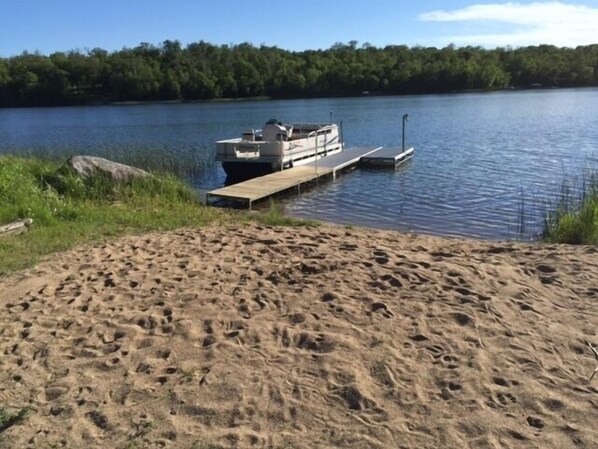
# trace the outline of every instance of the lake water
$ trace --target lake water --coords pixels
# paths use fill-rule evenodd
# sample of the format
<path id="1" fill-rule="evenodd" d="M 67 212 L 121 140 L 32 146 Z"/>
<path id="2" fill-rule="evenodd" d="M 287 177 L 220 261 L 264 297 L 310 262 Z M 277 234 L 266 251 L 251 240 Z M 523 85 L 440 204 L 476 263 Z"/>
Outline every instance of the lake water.
<path id="1" fill-rule="evenodd" d="M 226 176 L 214 159 L 214 141 L 238 136 L 246 128 L 259 128 L 272 117 L 286 122 L 303 121 L 328 121 L 331 111 L 335 122 L 342 121 L 346 146 L 401 146 L 401 115 L 409 113 L 407 140 L 416 150 L 414 158 L 399 169 L 357 169 L 339 176 L 335 181 L 324 182 L 300 196 L 283 200 L 284 208 L 290 215 L 355 225 L 492 239 L 531 239 L 541 231 L 546 203 L 555 199 L 564 182 L 576 189 L 585 173 L 598 168 L 598 89 L 571 89 L 467 94 L 213 103 L 53 108 L 0 109 L 0 153 L 34 154 L 62 158 L 75 154 L 92 154 L 147 168 L 164 168 L 176 171 L 202 191 L 222 186 Z"/>

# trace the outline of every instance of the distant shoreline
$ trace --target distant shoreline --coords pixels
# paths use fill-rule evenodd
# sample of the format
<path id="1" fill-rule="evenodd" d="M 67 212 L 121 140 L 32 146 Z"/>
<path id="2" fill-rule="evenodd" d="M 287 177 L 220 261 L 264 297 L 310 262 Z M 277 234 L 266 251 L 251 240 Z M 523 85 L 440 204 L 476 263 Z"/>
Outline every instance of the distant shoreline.
<path id="1" fill-rule="evenodd" d="M 267 99 L 340 98 L 368 95 L 405 95 L 481 92 L 515 88 L 581 87 L 598 86 L 598 75 L 594 69 L 598 63 L 594 45 L 561 48 L 545 45 L 487 50 L 480 47 L 458 47 L 451 45 L 443 48 L 397 45 L 388 45 L 382 48 L 366 45 L 358 48 L 354 40 L 347 44 L 337 43 L 328 49 L 308 50 L 297 52 L 263 45 L 256 47 L 249 43 L 219 46 L 202 41 L 182 46 L 180 42 L 167 40 L 158 46 L 147 43 L 113 52 L 97 48 L 86 52 L 57 53 L 49 55 L 23 53 L 19 56 L 0 59 L 0 106 L 53 106 L 103 104 L 131 105 L 157 101 L 167 103 L 205 101 L 214 102 L 263 100 Z"/>
<path id="2" fill-rule="evenodd" d="M 259 97 L 218 98 L 206 100 L 185 100 L 181 99 L 177 100 L 149 100 L 145 101 L 141 100 L 137 101 L 120 101 L 103 103 L 103 105 L 114 106 L 129 106 L 133 105 L 156 104 L 184 104 L 207 103 L 239 102 L 248 101 L 266 101 L 273 100 L 273 98 L 265 96 L 257 96 Z"/>
<path id="3" fill-rule="evenodd" d="M 229 103 L 243 102 L 262 101 L 306 100 L 327 99 L 353 98 L 376 97 L 404 97 L 419 96 L 442 95 L 452 95 L 478 93 L 513 92 L 530 91 L 538 90 L 541 91 L 583 89 L 594 89 L 598 86 L 569 87 L 545 86 L 540 86 L 518 87 L 510 86 L 512 87 L 485 89 L 472 89 L 456 90 L 448 92 L 438 92 L 416 93 L 395 94 L 375 92 L 359 95 L 337 96 L 301 97 L 271 97 L 267 96 L 245 97 L 235 97 L 217 98 L 205 100 L 186 100 L 182 99 L 174 100 L 142 100 L 120 101 L 93 101 L 77 104 L 22 106 L 0 107 L 0 109 L 51 108 L 93 106 L 128 106 L 151 105 L 192 104 Z"/>
<path id="4" fill-rule="evenodd" d="M 109 102 L 98 105 L 115 106 L 129 106 L 159 104 L 195 104 L 218 103 L 230 103 L 241 102 L 264 101 L 305 100 L 328 99 L 355 98 L 374 97 L 403 97 L 420 96 L 443 95 L 452 95 L 478 93 L 513 92 L 541 90 L 542 91 L 598 88 L 594 86 L 574 87 L 540 86 L 517 87 L 511 86 L 503 88 L 473 89 L 456 90 L 448 92 L 436 92 L 395 94 L 376 92 L 358 95 L 340 96 L 302 97 L 271 97 L 267 96 L 247 97 L 237 97 L 217 98 L 205 100 L 158 100 L 136 101 Z M 85 106 L 92 105 L 87 103 Z"/>

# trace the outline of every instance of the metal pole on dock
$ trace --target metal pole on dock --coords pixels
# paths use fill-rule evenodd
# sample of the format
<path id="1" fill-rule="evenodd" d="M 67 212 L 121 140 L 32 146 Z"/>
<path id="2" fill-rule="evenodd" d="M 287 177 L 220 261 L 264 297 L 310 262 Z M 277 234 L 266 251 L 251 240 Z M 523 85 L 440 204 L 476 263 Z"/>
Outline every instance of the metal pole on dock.
<path id="1" fill-rule="evenodd" d="M 402 150 L 404 153 L 405 149 L 405 137 L 406 123 L 408 120 L 408 114 L 404 114 L 403 116 L 402 129 Z"/>
<path id="2" fill-rule="evenodd" d="M 315 141 L 315 169 L 316 181 L 317 183 L 318 165 L 318 133 L 316 130 Z"/>

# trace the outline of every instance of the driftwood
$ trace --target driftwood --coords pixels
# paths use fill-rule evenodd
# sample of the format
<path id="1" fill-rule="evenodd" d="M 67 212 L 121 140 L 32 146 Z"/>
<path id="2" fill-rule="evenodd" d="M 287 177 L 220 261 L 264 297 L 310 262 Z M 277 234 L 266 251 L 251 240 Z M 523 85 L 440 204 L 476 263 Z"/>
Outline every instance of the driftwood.
<path id="1" fill-rule="evenodd" d="M 27 231 L 31 225 L 33 221 L 32 219 L 27 219 L 19 221 L 0 226 L 0 236 L 4 235 L 13 234 L 11 235 L 19 234 L 23 233 Z"/>

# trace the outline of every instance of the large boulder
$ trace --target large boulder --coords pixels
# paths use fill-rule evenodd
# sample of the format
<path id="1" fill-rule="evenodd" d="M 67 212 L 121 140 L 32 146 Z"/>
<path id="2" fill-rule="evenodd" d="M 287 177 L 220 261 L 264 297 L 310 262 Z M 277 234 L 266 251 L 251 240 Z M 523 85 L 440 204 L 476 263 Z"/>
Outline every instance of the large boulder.
<path id="1" fill-rule="evenodd" d="M 123 182 L 128 181 L 134 178 L 149 176 L 150 174 L 143 170 L 123 164 L 111 161 L 103 158 L 90 156 L 74 156 L 67 160 L 67 164 L 74 173 L 83 178 L 89 178 L 101 174 L 108 177 L 115 182 Z"/>

